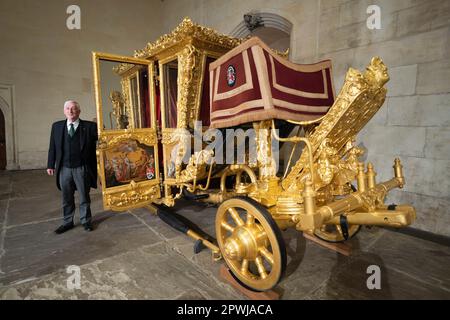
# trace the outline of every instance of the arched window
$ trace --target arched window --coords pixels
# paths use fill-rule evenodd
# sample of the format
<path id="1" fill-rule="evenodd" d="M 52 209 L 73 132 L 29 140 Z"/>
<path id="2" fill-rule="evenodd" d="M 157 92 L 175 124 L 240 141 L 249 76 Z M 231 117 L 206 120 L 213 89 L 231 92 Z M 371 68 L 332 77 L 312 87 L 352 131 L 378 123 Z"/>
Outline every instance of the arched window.
<path id="1" fill-rule="evenodd" d="M 263 40 L 269 47 L 283 52 L 290 48 L 290 36 L 292 28 L 292 23 L 286 19 L 276 14 L 260 12 L 251 12 L 244 15 L 242 20 L 231 33 L 232 36 L 242 38 L 249 36 L 257 36 Z"/>

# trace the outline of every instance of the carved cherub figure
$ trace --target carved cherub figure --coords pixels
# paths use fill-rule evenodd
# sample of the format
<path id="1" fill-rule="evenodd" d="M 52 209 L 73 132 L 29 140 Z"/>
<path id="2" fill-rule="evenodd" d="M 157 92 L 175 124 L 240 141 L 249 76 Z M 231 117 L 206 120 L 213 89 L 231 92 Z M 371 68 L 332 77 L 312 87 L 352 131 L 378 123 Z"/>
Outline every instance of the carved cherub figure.
<path id="1" fill-rule="evenodd" d="M 317 174 L 320 180 L 315 182 L 317 185 L 321 181 L 321 186 L 328 185 L 332 180 L 334 176 L 336 170 L 336 166 L 334 162 L 335 157 L 336 153 L 336 149 L 331 146 L 329 139 L 324 139 L 320 147 L 320 153 L 319 158 L 317 164 Z"/>
<path id="2" fill-rule="evenodd" d="M 387 68 L 386 66 L 380 57 L 373 57 L 370 64 L 366 67 L 366 71 L 364 75 L 366 79 L 379 87 L 383 87 L 385 83 L 387 83 L 388 82 L 390 78 L 387 72 Z"/>
<path id="3" fill-rule="evenodd" d="M 345 149 L 345 154 L 348 156 L 344 159 L 340 159 L 337 164 L 337 168 L 333 183 L 337 188 L 345 186 L 350 183 L 356 178 L 359 160 L 359 159 L 364 153 L 364 149 L 354 145 L 355 140 L 352 139 L 347 142 Z"/>

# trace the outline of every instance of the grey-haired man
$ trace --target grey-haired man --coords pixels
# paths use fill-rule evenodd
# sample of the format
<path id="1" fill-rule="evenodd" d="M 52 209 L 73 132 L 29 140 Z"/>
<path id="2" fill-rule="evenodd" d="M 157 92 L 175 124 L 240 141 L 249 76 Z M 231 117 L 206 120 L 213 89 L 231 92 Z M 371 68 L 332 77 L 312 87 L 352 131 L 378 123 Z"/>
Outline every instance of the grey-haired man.
<path id="1" fill-rule="evenodd" d="M 91 187 L 97 188 L 97 175 L 96 154 L 97 128 L 96 123 L 80 119 L 80 105 L 74 100 L 65 101 L 64 108 L 64 113 L 67 120 L 56 121 L 52 126 L 48 156 L 47 174 L 56 176 L 56 182 L 58 189 L 62 191 L 63 203 L 63 224 L 54 232 L 58 234 L 66 232 L 74 227 L 73 219 L 75 211 L 74 193 L 77 189 L 80 197 L 80 221 L 86 231 L 92 231 L 90 203 L 90 199 L 89 192 Z"/>

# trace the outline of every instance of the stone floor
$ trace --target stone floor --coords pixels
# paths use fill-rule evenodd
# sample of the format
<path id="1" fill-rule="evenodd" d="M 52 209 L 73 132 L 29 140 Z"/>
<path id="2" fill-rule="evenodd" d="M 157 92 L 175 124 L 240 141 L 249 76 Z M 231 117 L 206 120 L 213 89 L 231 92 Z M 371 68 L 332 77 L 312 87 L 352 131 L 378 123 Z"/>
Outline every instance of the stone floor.
<path id="1" fill-rule="evenodd" d="M 198 254 L 193 253 L 193 240 L 172 229 L 146 210 L 138 209 L 123 213 L 115 213 L 103 210 L 100 191 L 91 192 L 95 231 L 88 233 L 79 226 L 62 235 L 56 235 L 53 231 L 61 223 L 60 198 L 52 177 L 47 177 L 43 171 L 0 172 L 0 299 L 242 299 L 246 299 L 218 277 L 220 264 L 212 261 L 210 252 L 205 250 Z M 276 289 L 283 299 L 450 299 L 450 246 L 379 228 L 365 228 L 351 242 L 354 251 L 351 257 L 340 255 L 305 239 L 300 233 L 290 230 L 284 232 L 288 255 L 288 263 L 286 275 Z M 177 205 L 177 212 L 190 219 L 214 237 L 214 226 L 215 208 L 183 201 Z M 369 265 L 378 265 L 381 271 L 381 289 L 368 290 L 367 285 Z M 69 265 L 79 266 L 81 273 L 80 289 L 67 287 L 73 273 L 66 273 Z"/>

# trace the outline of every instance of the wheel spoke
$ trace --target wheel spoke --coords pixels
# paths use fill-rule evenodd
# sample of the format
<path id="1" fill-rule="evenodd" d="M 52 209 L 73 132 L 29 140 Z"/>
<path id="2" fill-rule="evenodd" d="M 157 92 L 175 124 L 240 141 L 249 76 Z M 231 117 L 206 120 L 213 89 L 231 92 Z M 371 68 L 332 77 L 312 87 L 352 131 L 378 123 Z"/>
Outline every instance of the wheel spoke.
<path id="1" fill-rule="evenodd" d="M 257 266 L 258 271 L 262 279 L 264 279 L 268 276 L 264 266 L 263 263 L 261 256 L 258 256 L 255 260 L 255 262 Z"/>
<path id="2" fill-rule="evenodd" d="M 340 225 L 336 225 L 336 229 L 338 233 L 342 236 L 343 236 L 342 229 Z"/>
<path id="3" fill-rule="evenodd" d="M 263 241 L 267 239 L 267 232 L 266 234 L 265 230 L 260 230 L 255 236 L 256 241 L 261 242 L 259 241 Z"/>
<path id="4" fill-rule="evenodd" d="M 242 264 L 240 269 L 243 274 L 248 274 L 249 261 L 247 259 L 243 259 Z"/>
<path id="5" fill-rule="evenodd" d="M 233 219 L 238 226 L 243 226 L 244 224 L 244 223 L 239 214 L 236 210 L 235 208 L 228 208 L 228 211 L 231 215 Z"/>
<path id="6" fill-rule="evenodd" d="M 255 222 L 255 220 L 254 216 L 248 213 L 247 212 L 247 217 L 246 222 L 248 226 L 252 226 Z"/>
<path id="7" fill-rule="evenodd" d="M 259 249 L 259 251 L 264 258 L 273 266 L 274 265 L 274 261 L 273 254 L 265 247 L 263 247 Z"/>
<path id="8" fill-rule="evenodd" d="M 234 229 L 233 227 L 226 222 L 224 221 L 222 221 L 221 224 L 222 227 L 232 233 L 233 233 Z"/>

